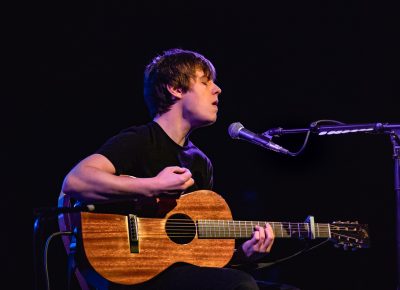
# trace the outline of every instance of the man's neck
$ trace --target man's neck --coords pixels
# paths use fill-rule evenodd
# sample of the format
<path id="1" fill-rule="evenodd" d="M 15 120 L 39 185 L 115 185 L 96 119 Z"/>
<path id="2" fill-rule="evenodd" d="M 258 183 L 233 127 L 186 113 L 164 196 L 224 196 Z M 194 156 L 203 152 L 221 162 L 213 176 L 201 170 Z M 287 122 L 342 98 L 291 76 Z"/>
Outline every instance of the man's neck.
<path id="1" fill-rule="evenodd" d="M 181 118 L 176 117 L 174 114 L 170 114 L 170 112 L 166 112 L 160 116 L 155 116 L 154 121 L 160 125 L 160 126 L 173 141 L 179 145 L 183 146 L 185 142 L 187 137 L 191 130 L 191 125 L 185 120 Z"/>

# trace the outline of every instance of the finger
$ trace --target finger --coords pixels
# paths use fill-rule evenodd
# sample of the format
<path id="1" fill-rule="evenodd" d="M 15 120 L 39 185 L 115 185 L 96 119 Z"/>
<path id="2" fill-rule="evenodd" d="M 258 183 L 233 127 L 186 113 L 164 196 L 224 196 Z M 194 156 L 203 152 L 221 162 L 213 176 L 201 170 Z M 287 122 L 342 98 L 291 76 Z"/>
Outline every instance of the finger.
<path id="1" fill-rule="evenodd" d="M 180 187 L 181 190 L 185 190 L 190 187 L 194 184 L 194 180 L 191 178 L 187 179 L 189 180 L 184 181 L 184 182 Z"/>
<path id="2" fill-rule="evenodd" d="M 186 181 L 190 179 L 192 176 L 191 172 L 188 170 L 186 171 L 178 174 L 182 179 Z"/>
<path id="3" fill-rule="evenodd" d="M 252 247 L 254 251 L 258 252 L 260 248 L 260 233 L 259 228 L 257 225 L 254 229 L 253 234 L 253 236 L 251 240 L 252 244 Z"/>
<path id="4" fill-rule="evenodd" d="M 260 250 L 260 251 L 269 253 L 271 249 L 274 242 L 274 238 L 275 238 L 273 230 L 270 224 L 268 223 L 267 222 L 264 229 L 266 237 L 264 242 Z"/>
<path id="5" fill-rule="evenodd" d="M 266 233 L 264 228 L 262 227 L 258 227 L 258 229 L 260 236 L 260 241 L 259 239 L 260 247 L 263 243 L 264 244 L 266 237 Z"/>
<path id="6" fill-rule="evenodd" d="M 195 183 L 193 178 L 190 178 L 185 184 L 187 188 L 193 185 L 195 184 L 193 183 Z"/>
<path id="7" fill-rule="evenodd" d="M 191 175 L 191 173 L 189 169 L 183 167 L 179 167 L 175 166 L 177 167 L 172 167 L 173 172 L 177 174 L 187 174 Z"/>

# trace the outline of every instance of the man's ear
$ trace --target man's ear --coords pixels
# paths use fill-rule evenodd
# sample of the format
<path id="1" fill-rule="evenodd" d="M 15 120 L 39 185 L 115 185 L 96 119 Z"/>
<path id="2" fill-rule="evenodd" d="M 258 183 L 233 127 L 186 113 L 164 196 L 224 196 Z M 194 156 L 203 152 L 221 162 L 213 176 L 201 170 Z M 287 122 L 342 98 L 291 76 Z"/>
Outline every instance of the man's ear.
<path id="1" fill-rule="evenodd" d="M 171 94 L 172 95 L 177 98 L 180 99 L 181 99 L 183 92 L 181 88 L 177 89 L 171 86 L 172 85 L 167 85 L 167 89 Z"/>

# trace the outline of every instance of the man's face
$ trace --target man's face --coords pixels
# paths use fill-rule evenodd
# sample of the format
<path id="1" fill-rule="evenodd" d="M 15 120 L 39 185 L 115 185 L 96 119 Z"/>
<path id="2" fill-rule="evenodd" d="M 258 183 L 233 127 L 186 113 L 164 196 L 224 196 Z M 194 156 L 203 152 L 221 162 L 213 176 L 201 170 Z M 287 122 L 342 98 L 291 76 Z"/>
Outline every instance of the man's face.
<path id="1" fill-rule="evenodd" d="M 189 121 L 193 127 L 198 127 L 212 124 L 216 121 L 218 109 L 218 97 L 222 90 L 215 84 L 213 80 L 207 78 L 202 70 L 196 70 L 196 74 L 195 78 L 191 80 L 191 84 L 189 90 L 185 93 L 182 94 L 183 110 L 183 117 Z"/>

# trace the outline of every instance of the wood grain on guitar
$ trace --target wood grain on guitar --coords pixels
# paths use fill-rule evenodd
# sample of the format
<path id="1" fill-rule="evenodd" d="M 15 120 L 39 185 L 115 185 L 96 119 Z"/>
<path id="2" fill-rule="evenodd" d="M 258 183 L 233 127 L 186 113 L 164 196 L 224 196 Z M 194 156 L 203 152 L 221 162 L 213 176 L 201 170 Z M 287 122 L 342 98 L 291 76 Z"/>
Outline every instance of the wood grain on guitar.
<path id="1" fill-rule="evenodd" d="M 159 214 L 155 217 L 142 217 L 131 214 L 98 213 L 81 212 L 80 217 L 80 225 L 78 225 L 82 247 L 89 265 L 102 277 L 113 282 L 123 284 L 138 284 L 151 279 L 175 263 L 184 262 L 200 266 L 217 267 L 223 267 L 230 261 L 234 253 L 235 239 L 251 237 L 255 225 L 264 225 L 267 221 L 234 221 L 229 207 L 223 198 L 215 192 L 206 190 L 200 190 L 182 196 L 173 202 L 168 199 L 159 199 L 157 204 Z M 327 238 L 338 244 L 353 248 L 368 247 L 369 236 L 366 226 L 351 222 L 317 223 L 268 222 L 272 225 L 276 238 Z"/>

